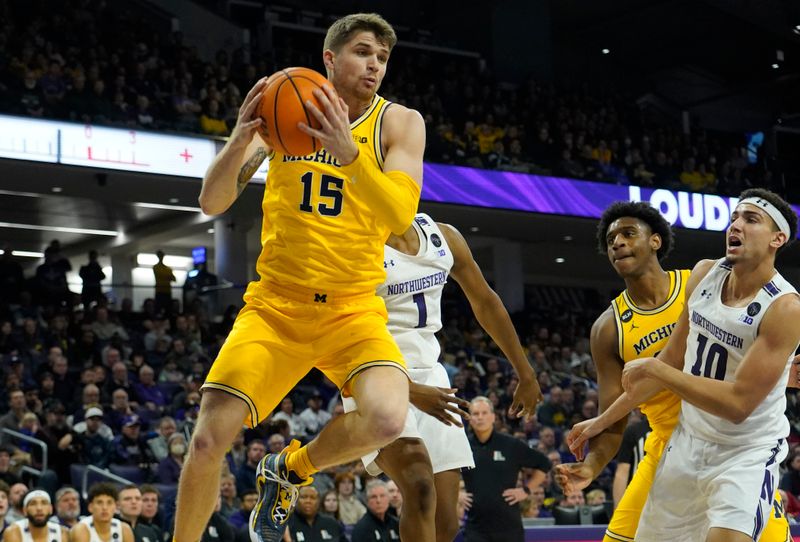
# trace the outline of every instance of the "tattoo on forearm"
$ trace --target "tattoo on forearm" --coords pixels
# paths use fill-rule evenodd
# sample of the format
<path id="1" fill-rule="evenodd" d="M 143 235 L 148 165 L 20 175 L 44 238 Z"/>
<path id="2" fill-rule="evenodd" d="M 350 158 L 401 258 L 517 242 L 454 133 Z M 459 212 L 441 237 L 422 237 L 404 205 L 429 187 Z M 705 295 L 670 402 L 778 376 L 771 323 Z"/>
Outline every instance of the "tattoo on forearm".
<path id="1" fill-rule="evenodd" d="M 238 196 L 242 193 L 251 177 L 253 176 L 267 156 L 266 148 L 260 146 L 251 157 L 246 162 L 241 169 L 237 181 L 237 186 Z"/>

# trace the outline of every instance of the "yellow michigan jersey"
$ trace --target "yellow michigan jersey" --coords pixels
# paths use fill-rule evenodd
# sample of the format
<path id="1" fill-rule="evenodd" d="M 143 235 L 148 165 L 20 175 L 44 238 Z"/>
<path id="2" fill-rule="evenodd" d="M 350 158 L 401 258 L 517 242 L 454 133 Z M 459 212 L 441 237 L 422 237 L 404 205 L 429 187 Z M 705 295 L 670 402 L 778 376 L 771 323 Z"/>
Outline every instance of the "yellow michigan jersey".
<path id="1" fill-rule="evenodd" d="M 633 542 L 641 514 L 656 473 L 657 467 L 664 449 L 679 418 L 681 402 L 680 398 L 670 391 L 662 391 L 640 406 L 642 411 L 647 417 L 653 430 L 645 440 L 645 456 L 639 464 L 630 483 L 615 510 L 604 537 L 604 542 Z M 611 302 L 617 328 L 619 356 L 626 363 L 640 358 L 655 356 L 664 348 L 677 322 L 686 302 L 685 290 L 690 270 L 669 270 L 670 287 L 667 299 L 661 306 L 653 309 L 643 309 L 635 306 L 625 290 Z M 782 512 L 782 504 L 776 491 L 773 511 L 759 542 L 786 542 L 788 534 L 788 523 Z"/>
<path id="2" fill-rule="evenodd" d="M 631 300 L 626 289 L 612 303 L 617 329 L 619 345 L 619 354 L 624 363 L 641 358 L 654 356 L 661 351 L 666 344 L 684 307 L 685 301 L 685 288 L 690 272 L 689 270 L 673 270 L 668 272 L 670 280 L 669 294 L 666 301 L 659 307 L 652 309 L 643 309 L 636 306 Z M 669 391 L 663 391 L 641 405 L 641 410 L 647 417 L 652 429 L 663 437 L 668 438 L 677 422 L 680 410 L 680 397 Z"/>
<path id="3" fill-rule="evenodd" d="M 274 151 L 271 156 L 263 201 L 262 250 L 257 263 L 257 271 L 263 281 L 287 285 L 300 285 L 313 291 L 346 295 L 374 291 L 386 278 L 382 267 L 384 244 L 390 231 L 367 205 L 357 197 L 334 157 L 322 149 L 311 155 L 293 158 Z M 360 158 L 372 160 L 382 169 L 384 156 L 381 144 L 381 126 L 384 113 L 391 103 L 376 95 L 364 114 L 351 123 L 353 138 L 359 148 Z"/>
<path id="4" fill-rule="evenodd" d="M 252 428 L 268 416 L 282 398 L 313 368 L 319 369 L 348 396 L 355 375 L 370 367 L 389 366 L 405 371 L 404 359 L 386 326 L 387 315 L 384 301 L 376 295 L 376 287 L 385 280 L 382 251 L 390 230 L 351 188 L 335 159 L 323 149 L 310 156 L 291 157 L 276 153 L 272 154 L 263 203 L 262 251 L 256 266 L 261 280 L 250 284 L 244 296 L 246 302 L 212 367 L 202 388 L 224 391 L 243 400 L 248 409 L 247 419 Z M 382 170 L 384 158 L 380 143 L 382 118 L 390 103 L 376 95 L 366 112 L 351 124 L 353 136 L 359 147 L 360 160 L 373 160 Z"/>

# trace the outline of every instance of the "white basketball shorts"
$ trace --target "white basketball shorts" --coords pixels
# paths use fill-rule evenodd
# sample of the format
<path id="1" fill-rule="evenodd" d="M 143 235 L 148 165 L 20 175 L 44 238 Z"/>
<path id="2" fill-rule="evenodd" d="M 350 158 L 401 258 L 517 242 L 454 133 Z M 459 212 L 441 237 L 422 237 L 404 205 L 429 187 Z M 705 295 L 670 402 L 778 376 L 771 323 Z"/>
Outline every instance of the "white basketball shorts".
<path id="1" fill-rule="evenodd" d="M 431 460 L 434 474 L 454 469 L 467 468 L 475 468 L 472 452 L 464 429 L 456 426 L 448 426 L 410 404 L 404 429 L 399 438 L 417 438 L 422 440 L 426 446 Z M 408 369 L 409 376 L 413 382 L 448 389 L 450 384 L 446 369 L 438 362 L 434 367 L 427 369 Z M 375 462 L 379 451 L 375 451 L 362 457 L 363 462 L 368 473 L 376 477 L 382 472 Z M 357 407 L 355 398 L 342 398 L 345 412 L 355 411 Z"/>
<path id="2" fill-rule="evenodd" d="M 716 527 L 740 531 L 758 540 L 769 517 L 778 480 L 778 467 L 788 454 L 788 447 L 784 438 L 769 444 L 754 445 L 747 441 L 739 445 L 726 445 L 710 442 L 691 435 L 678 423 L 663 454 L 641 516 L 635 538 L 636 542 L 704 542 L 710 528 Z"/>

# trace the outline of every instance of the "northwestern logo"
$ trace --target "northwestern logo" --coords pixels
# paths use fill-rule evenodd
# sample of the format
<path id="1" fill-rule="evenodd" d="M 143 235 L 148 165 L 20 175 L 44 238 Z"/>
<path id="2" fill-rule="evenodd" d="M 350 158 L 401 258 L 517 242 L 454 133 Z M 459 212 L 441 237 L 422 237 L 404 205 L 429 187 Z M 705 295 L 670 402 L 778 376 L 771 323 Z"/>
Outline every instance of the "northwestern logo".
<path id="1" fill-rule="evenodd" d="M 441 239 L 436 233 L 432 233 L 434 234 L 431 234 L 431 240 L 434 246 L 438 248 L 439 247 L 441 247 L 442 243 Z"/>
<path id="2" fill-rule="evenodd" d="M 643 336 L 639 342 L 633 345 L 636 355 L 638 355 L 650 346 L 660 341 L 668 338 L 676 325 L 676 323 L 672 323 L 661 327 Z"/>
<path id="3" fill-rule="evenodd" d="M 740 350 L 743 348 L 743 339 L 719 327 L 696 311 L 693 311 L 690 320 L 692 324 L 700 327 L 706 330 L 717 340 L 724 345 L 732 346 Z"/>
<path id="4" fill-rule="evenodd" d="M 761 307 L 760 303 L 756 302 L 752 302 L 747 308 L 747 313 L 750 317 L 755 316 L 760 312 L 761 308 Z"/>
<path id="5" fill-rule="evenodd" d="M 418 292 L 437 285 L 444 284 L 447 278 L 447 274 L 442 271 L 423 277 L 403 282 L 391 284 L 387 284 L 387 295 L 395 295 Z"/>
<path id="6" fill-rule="evenodd" d="M 738 198 L 725 198 L 717 195 L 682 192 L 674 192 L 664 189 L 657 189 L 650 192 L 649 197 L 643 197 L 641 188 L 637 186 L 629 186 L 629 200 L 635 202 L 643 201 L 648 202 L 661 213 L 670 224 L 676 224 L 691 229 L 702 229 L 716 231 L 724 231 L 730 223 L 730 215 L 734 211 L 739 200 Z"/>
<path id="7" fill-rule="evenodd" d="M 627 322 L 632 319 L 633 313 L 631 309 L 630 309 L 626 309 L 620 316 L 621 321 L 623 322 Z"/>

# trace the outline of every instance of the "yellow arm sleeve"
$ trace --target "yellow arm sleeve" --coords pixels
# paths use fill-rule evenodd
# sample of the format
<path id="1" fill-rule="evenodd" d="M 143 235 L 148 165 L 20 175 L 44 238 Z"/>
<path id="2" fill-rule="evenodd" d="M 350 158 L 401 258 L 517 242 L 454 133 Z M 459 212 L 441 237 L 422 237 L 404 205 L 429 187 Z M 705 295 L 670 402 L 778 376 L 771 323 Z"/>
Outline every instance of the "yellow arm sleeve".
<path id="1" fill-rule="evenodd" d="M 360 154 L 354 162 L 340 168 L 348 177 L 353 186 L 354 191 L 374 210 L 376 215 L 397 235 L 403 234 L 410 226 L 417 211 L 421 191 L 421 187 L 407 173 L 397 170 L 384 173 L 372 160 L 362 158 Z"/>

